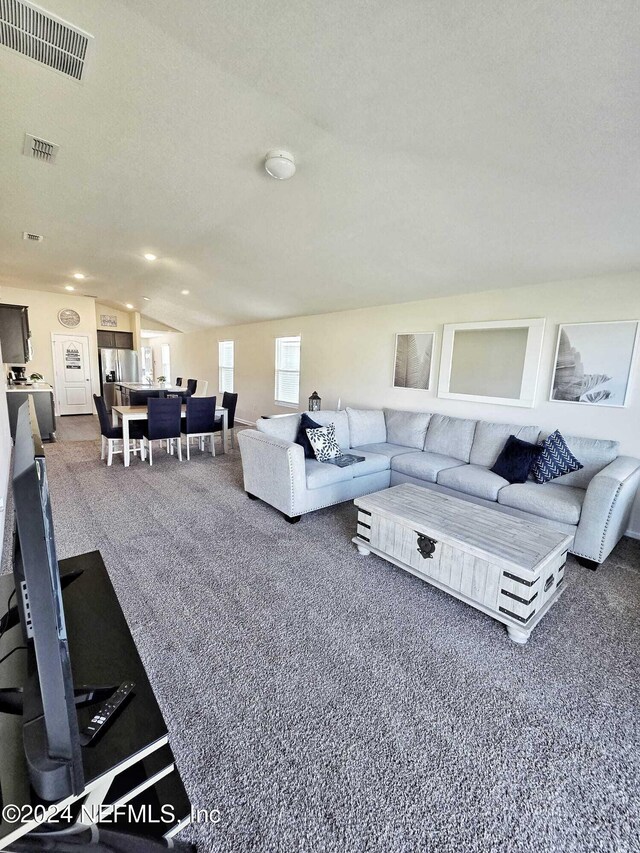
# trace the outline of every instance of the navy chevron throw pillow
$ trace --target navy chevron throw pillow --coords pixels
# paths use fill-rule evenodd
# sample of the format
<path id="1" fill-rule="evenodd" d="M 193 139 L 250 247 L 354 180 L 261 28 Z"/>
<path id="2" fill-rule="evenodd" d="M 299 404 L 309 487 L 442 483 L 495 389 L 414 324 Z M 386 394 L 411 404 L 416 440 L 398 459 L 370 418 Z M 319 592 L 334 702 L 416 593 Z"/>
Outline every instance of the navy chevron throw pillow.
<path id="1" fill-rule="evenodd" d="M 570 451 L 560 431 L 556 430 L 546 438 L 542 445 L 542 451 L 531 467 L 531 474 L 537 483 L 543 484 L 584 467 Z"/>

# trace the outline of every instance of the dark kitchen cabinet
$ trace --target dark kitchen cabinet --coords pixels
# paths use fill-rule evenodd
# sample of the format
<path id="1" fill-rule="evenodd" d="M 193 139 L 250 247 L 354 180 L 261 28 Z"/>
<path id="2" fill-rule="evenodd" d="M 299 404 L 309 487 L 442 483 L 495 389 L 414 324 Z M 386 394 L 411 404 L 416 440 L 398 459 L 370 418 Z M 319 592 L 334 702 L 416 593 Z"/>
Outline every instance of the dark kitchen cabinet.
<path id="1" fill-rule="evenodd" d="M 115 331 L 108 331 L 98 330 L 97 335 L 98 347 L 111 349 L 115 348 L 120 349 L 133 349 L 133 333 L 129 332 Z"/>
<path id="2" fill-rule="evenodd" d="M 114 334 L 115 344 L 115 348 L 122 349 L 133 349 L 133 333 L 129 332 L 125 332 L 115 331 Z"/>
<path id="3" fill-rule="evenodd" d="M 97 336 L 98 348 L 107 348 L 111 349 L 115 347 L 115 340 L 113 331 L 98 331 Z"/>
<path id="4" fill-rule="evenodd" d="M 30 361 L 28 308 L 24 306 L 0 303 L 0 343 L 2 350 L 3 363 L 23 365 Z"/>

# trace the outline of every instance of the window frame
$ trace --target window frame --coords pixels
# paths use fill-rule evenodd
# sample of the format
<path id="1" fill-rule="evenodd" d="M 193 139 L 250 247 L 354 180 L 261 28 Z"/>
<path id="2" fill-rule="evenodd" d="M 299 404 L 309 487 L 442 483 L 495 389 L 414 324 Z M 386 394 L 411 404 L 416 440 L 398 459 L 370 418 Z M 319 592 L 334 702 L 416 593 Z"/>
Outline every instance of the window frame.
<path id="1" fill-rule="evenodd" d="M 165 377 L 167 383 L 171 383 L 171 348 L 169 343 L 162 343 L 160 346 L 160 359 L 161 371 L 160 375 Z M 167 355 L 167 359 L 165 362 L 165 351 Z"/>
<path id="2" fill-rule="evenodd" d="M 222 341 L 218 340 L 218 391 L 221 395 L 226 392 L 230 393 L 234 393 L 235 379 L 235 340 L 226 340 Z M 223 347 L 230 344 L 231 355 L 231 365 L 222 364 Z M 223 371 L 230 371 L 231 382 L 229 387 L 223 387 Z"/>
<path id="3" fill-rule="evenodd" d="M 274 381 L 274 401 L 275 405 L 282 407 L 299 409 L 300 403 L 301 354 L 302 336 L 299 334 L 280 336 L 275 338 L 275 358 Z M 294 341 L 298 343 L 298 366 L 296 371 L 289 368 L 279 367 L 281 351 L 281 342 L 292 342 Z M 297 375 L 297 400 L 296 402 L 279 399 L 278 391 L 282 390 L 279 386 L 279 378 L 280 374 L 284 374 Z"/>

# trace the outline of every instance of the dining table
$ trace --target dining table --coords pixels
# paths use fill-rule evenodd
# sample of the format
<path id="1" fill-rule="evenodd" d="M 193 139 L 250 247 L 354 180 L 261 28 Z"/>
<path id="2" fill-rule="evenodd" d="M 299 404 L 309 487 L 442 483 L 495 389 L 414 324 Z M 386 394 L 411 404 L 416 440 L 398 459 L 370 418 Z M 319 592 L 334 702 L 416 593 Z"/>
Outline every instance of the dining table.
<path id="1" fill-rule="evenodd" d="M 112 407 L 112 423 L 115 428 L 121 423 L 123 436 L 123 458 L 125 467 L 129 467 L 131 454 L 129 438 L 129 425 L 132 420 L 147 420 L 148 416 L 148 408 L 146 405 L 142 406 L 117 405 Z M 223 453 L 227 453 L 228 429 L 228 410 L 223 407 L 216 407 L 216 416 L 221 416 L 222 420 L 222 447 Z M 182 417 L 186 416 L 186 403 L 181 406 L 182 412 Z"/>

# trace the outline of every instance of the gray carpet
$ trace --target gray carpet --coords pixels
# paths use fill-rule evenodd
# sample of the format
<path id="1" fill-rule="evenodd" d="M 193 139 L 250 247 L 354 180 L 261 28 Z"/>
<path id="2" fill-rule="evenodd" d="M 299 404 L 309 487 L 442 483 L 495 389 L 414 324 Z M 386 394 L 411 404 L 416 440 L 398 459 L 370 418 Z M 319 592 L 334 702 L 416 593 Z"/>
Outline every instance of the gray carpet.
<path id="1" fill-rule="evenodd" d="M 202 851 L 348 851 L 433 851 L 445 853 L 527 851 L 638 851 L 640 827 L 638 662 L 640 577 L 640 543 L 625 539 L 600 571 L 592 573 L 569 561 L 565 593 L 523 648 L 511 643 L 501 625 L 374 556 L 360 558 L 351 543 L 356 515 L 351 504 L 321 511 L 290 527 L 271 507 L 245 499 L 238 451 L 213 459 L 196 453 L 189 464 L 159 454 L 152 469 L 136 460 L 129 470 L 101 465 L 94 442 L 71 442 L 46 448 L 60 558 L 96 548 L 101 550 L 169 724 L 174 752 L 194 806 L 221 810 L 220 824 L 195 826 L 187 833 Z"/>

